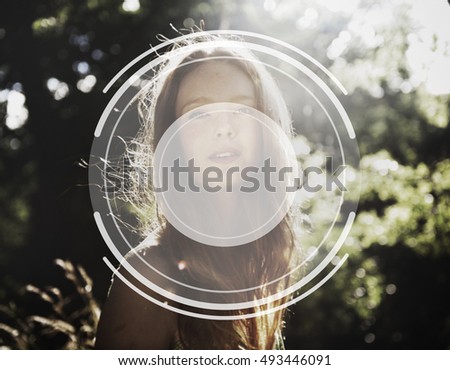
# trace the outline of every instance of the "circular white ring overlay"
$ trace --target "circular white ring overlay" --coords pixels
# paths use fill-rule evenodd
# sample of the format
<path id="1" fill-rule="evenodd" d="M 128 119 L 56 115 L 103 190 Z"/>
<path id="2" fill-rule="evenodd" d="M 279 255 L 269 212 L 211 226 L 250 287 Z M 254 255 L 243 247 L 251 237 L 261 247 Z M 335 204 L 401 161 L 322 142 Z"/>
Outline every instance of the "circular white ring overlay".
<path id="1" fill-rule="evenodd" d="M 237 103 L 219 103 L 201 107 L 201 111 L 182 116 L 169 128 L 159 143 L 155 155 L 153 178 L 153 186 L 163 190 L 155 192 L 158 204 L 169 221 L 182 233 L 197 242 L 215 247 L 227 247 L 241 245 L 255 240 L 271 231 L 287 213 L 293 200 L 293 191 L 285 191 L 293 186 L 298 175 L 291 144 L 278 125 L 263 113 Z M 278 294 L 252 302 L 222 305 L 186 299 L 162 288 L 149 281 L 143 281 L 143 276 L 131 266 L 130 272 L 139 280 L 166 298 L 195 307 L 222 310 L 239 309 L 266 304 L 292 293 L 310 281 L 324 269 L 342 245 L 354 219 L 354 212 L 349 212 L 346 225 L 335 245 L 321 263 L 307 276 Z M 209 145 L 221 135 L 200 138 L 194 135 L 196 125 L 201 125 L 203 118 L 218 128 L 228 126 L 233 131 L 238 130 L 242 121 L 258 127 L 255 133 L 259 140 L 250 140 L 251 145 L 229 146 L 220 144 L 215 148 Z M 231 36 L 250 37 L 275 43 L 307 59 L 328 75 L 342 89 L 336 78 L 315 60 L 301 51 L 285 43 L 266 36 L 240 31 L 212 31 L 207 33 Z M 351 139 L 355 139 L 354 131 L 344 109 L 336 97 L 314 73 L 312 79 L 324 91 L 337 110 Z M 197 37 L 196 35 L 186 35 L 166 42 L 144 53 L 126 66 L 107 86 L 104 92 L 131 66 L 144 57 L 170 44 Z M 95 137 L 100 137 L 107 117 L 131 82 L 130 80 L 118 90 L 103 114 L 95 131 Z M 96 219 L 103 236 L 116 257 L 122 255 L 112 241 L 101 219 L 101 213 L 97 210 Z M 190 152 L 189 139 L 203 140 L 204 153 Z M 282 308 L 299 300 L 299 297 L 277 307 L 251 314 L 246 314 L 241 317 L 253 317 Z M 155 303 L 177 312 L 199 317 L 197 313 L 175 307 L 156 301 Z M 237 319 L 236 315 L 228 316 L 220 315 L 201 315 L 201 317 L 215 319 Z M 163 55 L 150 63 L 152 69 L 165 60 Z M 273 56 L 279 58 L 282 53 L 274 49 Z M 305 74 L 305 65 L 298 68 Z M 248 217 L 256 214 L 253 210 L 258 210 L 257 217 Z M 266 204 L 261 204 L 261 199 L 266 199 Z M 109 157 L 107 148 L 105 158 Z M 255 50 L 260 47 L 255 43 Z M 245 43 L 247 47 L 253 44 Z"/>
<path id="2" fill-rule="evenodd" d="M 221 247 L 232 247 L 246 244 L 263 237 L 282 221 L 293 202 L 296 190 L 295 179 L 299 179 L 296 156 L 290 140 L 277 124 L 270 118 L 254 108 L 238 103 L 215 103 L 201 106 L 183 115 L 170 126 L 160 140 L 155 151 L 153 171 L 153 185 L 158 205 L 169 222 L 183 234 L 193 240 L 206 245 Z"/>

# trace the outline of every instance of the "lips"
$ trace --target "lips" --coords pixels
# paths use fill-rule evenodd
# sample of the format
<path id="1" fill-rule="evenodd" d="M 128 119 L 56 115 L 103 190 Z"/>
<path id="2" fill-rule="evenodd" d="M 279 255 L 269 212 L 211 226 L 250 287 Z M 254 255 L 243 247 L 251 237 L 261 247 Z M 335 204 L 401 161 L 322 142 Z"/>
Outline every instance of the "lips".
<path id="1" fill-rule="evenodd" d="M 231 163 L 235 161 L 241 156 L 241 152 L 239 150 L 233 149 L 224 149 L 215 152 L 208 157 L 210 161 L 220 164 L 226 164 Z"/>

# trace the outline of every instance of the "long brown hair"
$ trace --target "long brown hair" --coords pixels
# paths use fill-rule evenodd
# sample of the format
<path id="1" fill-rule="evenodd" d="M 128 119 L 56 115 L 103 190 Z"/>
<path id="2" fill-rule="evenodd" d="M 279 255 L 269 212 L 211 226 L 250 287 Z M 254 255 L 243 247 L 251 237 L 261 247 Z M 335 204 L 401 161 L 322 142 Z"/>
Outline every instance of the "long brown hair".
<path id="1" fill-rule="evenodd" d="M 243 282 L 250 282 L 259 288 L 242 292 L 236 299 L 243 302 L 256 301 L 273 295 L 289 287 L 289 272 L 296 261 L 296 240 L 291 225 L 291 219 L 289 214 L 269 233 L 255 241 L 239 247 L 213 248 L 190 239 L 175 229 L 157 210 L 152 192 L 143 190 L 136 178 L 133 195 L 130 199 L 139 213 L 140 228 L 144 236 L 159 226 L 159 245 L 166 250 L 164 254 L 170 259 L 169 263 L 177 264 L 180 260 L 187 266 L 183 273 L 186 281 L 201 282 L 205 287 L 210 284 L 225 290 L 239 289 Z M 134 142 L 133 159 L 140 167 L 151 163 L 152 155 L 160 139 L 171 124 L 176 120 L 175 104 L 181 80 L 206 60 L 218 60 L 233 64 L 247 74 L 254 84 L 257 100 L 256 108 L 278 123 L 288 136 L 292 136 L 290 115 L 276 83 L 267 71 L 247 49 L 202 48 L 202 42 L 222 40 L 203 36 L 196 39 L 190 39 L 189 44 L 198 46 L 187 55 L 171 58 L 158 70 L 148 88 L 141 94 L 139 107 L 142 127 Z M 230 311 L 219 311 L 223 316 L 236 315 L 249 317 L 233 320 L 208 320 L 179 315 L 178 322 L 179 337 L 185 349 L 273 349 L 277 341 L 283 325 L 285 309 L 274 310 L 269 314 L 258 313 L 275 308 L 288 301 L 289 297 L 285 296 L 261 306 Z M 197 312 L 204 313 L 210 312 L 203 309 L 193 309 Z M 169 54 L 186 45 L 178 45 Z M 157 215 L 157 222 L 148 214 Z"/>

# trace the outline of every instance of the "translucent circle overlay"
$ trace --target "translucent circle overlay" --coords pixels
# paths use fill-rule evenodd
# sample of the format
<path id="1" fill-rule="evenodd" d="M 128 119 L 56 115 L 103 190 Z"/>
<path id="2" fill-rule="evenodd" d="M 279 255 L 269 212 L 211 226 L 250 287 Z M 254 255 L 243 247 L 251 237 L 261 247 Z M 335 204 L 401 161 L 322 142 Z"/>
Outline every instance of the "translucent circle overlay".
<path id="1" fill-rule="evenodd" d="M 116 92 L 105 109 L 97 126 L 91 152 L 89 171 L 94 218 L 107 245 L 115 257 L 133 278 L 128 280 L 119 272 L 115 272 L 131 289 L 152 302 L 173 311 L 198 318 L 229 320 L 259 316 L 284 308 L 308 296 L 328 280 L 344 262 L 348 255 L 337 257 L 353 223 L 359 198 L 359 153 L 354 131 L 348 116 L 334 91 L 346 95 L 345 90 L 331 73 L 309 55 L 284 42 L 262 35 L 247 32 L 222 30 L 190 34 L 167 41 L 134 59 L 105 88 L 104 93 L 125 73 L 132 75 Z M 159 141 L 149 163 L 144 166 L 134 161 L 132 144 L 141 127 L 141 118 L 136 113 L 136 97 L 175 71 L 180 65 L 165 69 L 163 73 L 153 73 L 169 60 L 182 60 L 198 50 L 214 50 L 218 48 L 237 50 L 249 50 L 257 57 L 248 59 L 249 63 L 258 64 L 273 76 L 293 114 L 295 135 L 291 137 L 267 114 L 239 102 L 223 102 L 203 105 L 188 112 L 172 122 Z M 274 231 L 289 216 L 296 243 L 302 258 L 286 272 L 269 269 L 272 273 L 266 277 L 267 269 L 255 267 L 248 274 L 249 266 L 262 251 L 255 246 L 262 238 L 270 238 Z M 183 236 L 194 243 L 179 255 L 158 241 L 159 221 L 161 215 Z M 127 192 L 127 175 L 142 176 L 145 191 L 151 190 L 153 200 L 147 209 L 133 209 L 131 198 Z M 138 220 L 145 217 L 151 226 L 144 237 L 137 234 Z M 264 263 L 276 262 L 277 249 L 267 252 Z M 202 275 L 191 269 L 196 256 L 204 262 L 195 269 L 208 271 Z M 202 35 L 221 37 L 216 41 L 194 42 Z M 179 43 L 184 44 L 162 55 L 160 50 Z M 240 314 L 229 314 L 235 310 L 250 310 Z M 154 57 L 149 63 L 144 62 L 146 57 Z M 106 259 L 107 266 L 114 266 Z"/>
<path id="2" fill-rule="evenodd" d="M 169 127 L 156 147 L 153 171 L 153 183 L 159 208 L 171 224 L 179 231 L 191 239 L 206 245 L 222 247 L 234 247 L 255 241 L 273 230 L 285 217 L 291 206 L 297 189 L 295 179 L 300 180 L 295 153 L 290 140 L 273 120 L 259 111 L 246 105 L 235 103 L 216 103 L 204 105 L 189 112 L 182 116 Z"/>

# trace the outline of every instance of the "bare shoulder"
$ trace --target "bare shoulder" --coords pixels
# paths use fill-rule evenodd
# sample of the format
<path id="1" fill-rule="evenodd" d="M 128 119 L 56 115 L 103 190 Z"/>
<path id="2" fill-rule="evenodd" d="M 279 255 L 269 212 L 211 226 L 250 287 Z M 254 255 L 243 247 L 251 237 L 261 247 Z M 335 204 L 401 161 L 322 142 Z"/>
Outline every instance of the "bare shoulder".
<path id="1" fill-rule="evenodd" d="M 168 272 L 171 268 L 170 263 L 164 255 L 160 246 L 145 247 L 144 245 L 130 252 L 114 276 L 112 285 L 106 302 L 103 308 L 97 332 L 96 348 L 101 349 L 168 349 L 173 342 L 177 331 L 177 314 L 151 301 L 152 299 L 162 303 L 166 299 L 145 285 L 146 278 L 158 285 L 158 279 L 163 279 L 158 271 Z"/>

